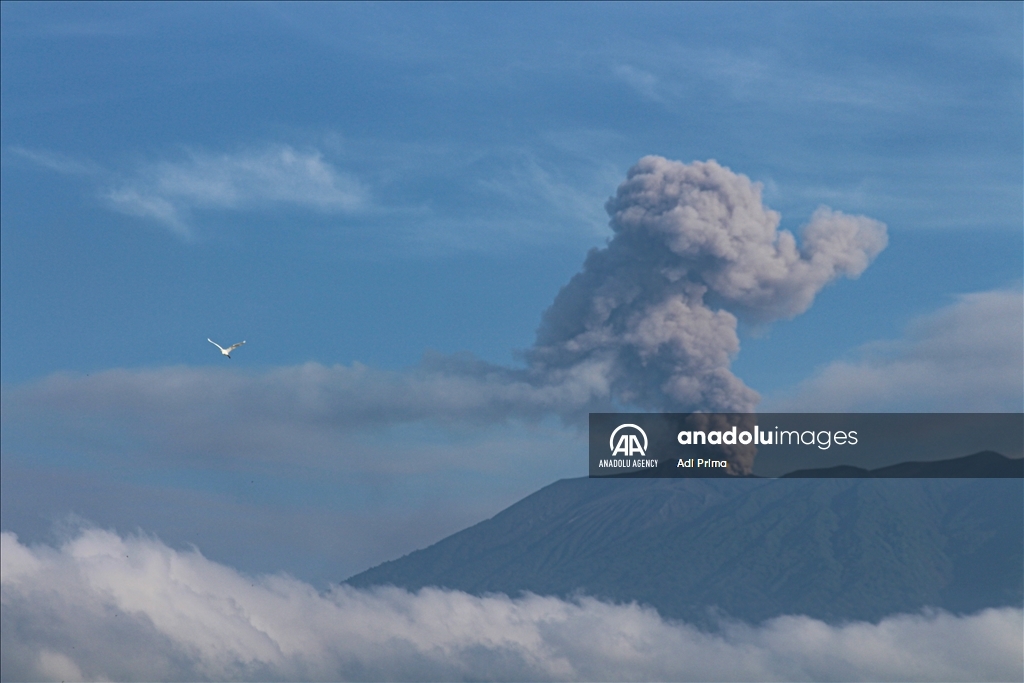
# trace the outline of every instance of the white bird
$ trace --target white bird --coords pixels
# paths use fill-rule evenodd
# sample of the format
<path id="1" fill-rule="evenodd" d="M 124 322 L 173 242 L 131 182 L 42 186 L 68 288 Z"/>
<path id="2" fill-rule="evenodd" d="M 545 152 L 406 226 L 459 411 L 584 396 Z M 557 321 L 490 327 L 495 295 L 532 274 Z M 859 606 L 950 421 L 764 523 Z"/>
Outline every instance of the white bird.
<path id="1" fill-rule="evenodd" d="M 230 355 L 232 351 L 246 343 L 245 341 L 240 342 L 233 345 L 225 349 L 215 342 L 208 338 L 208 341 L 216 346 L 224 356 L 230 359 Z"/>

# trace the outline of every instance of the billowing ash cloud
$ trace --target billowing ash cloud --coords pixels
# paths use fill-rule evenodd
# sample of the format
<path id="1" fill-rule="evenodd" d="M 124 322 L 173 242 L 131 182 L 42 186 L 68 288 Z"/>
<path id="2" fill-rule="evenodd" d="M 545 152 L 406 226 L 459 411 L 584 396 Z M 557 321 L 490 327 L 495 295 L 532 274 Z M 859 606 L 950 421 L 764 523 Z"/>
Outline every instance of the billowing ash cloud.
<path id="1" fill-rule="evenodd" d="M 616 403 L 658 410 L 751 411 L 759 400 L 757 394 L 729 371 L 730 360 L 738 351 L 737 316 L 761 323 L 804 313 L 823 286 L 840 276 L 857 277 L 887 244 L 886 226 L 872 219 L 819 208 L 804 229 L 799 247 L 792 233 L 779 229 L 779 214 L 763 206 L 759 185 L 713 161 L 685 164 L 650 155 L 638 161 L 607 206 L 614 234 L 606 248 L 590 251 L 582 271 L 565 286 L 545 314 L 535 347 L 527 354 L 534 374 L 551 383 L 582 372 L 602 379 Z"/>
<path id="2" fill-rule="evenodd" d="M 2 601 L 0 669 L 7 680 L 257 680 L 1021 680 L 1022 671 L 1022 611 L 1018 608 L 989 609 L 963 618 L 940 612 L 889 617 L 876 624 L 857 622 L 834 626 L 802 616 L 781 617 L 757 626 L 725 622 L 718 633 L 705 632 L 683 623 L 663 620 L 653 609 L 580 598 L 570 601 L 532 595 L 478 597 L 456 591 L 425 589 L 413 594 L 393 587 L 363 591 L 339 585 L 324 593 L 285 575 L 249 577 L 205 558 L 196 551 L 177 551 L 154 539 L 86 529 L 60 547 L 25 546 L 10 532 L 0 536 L 0 597 Z"/>

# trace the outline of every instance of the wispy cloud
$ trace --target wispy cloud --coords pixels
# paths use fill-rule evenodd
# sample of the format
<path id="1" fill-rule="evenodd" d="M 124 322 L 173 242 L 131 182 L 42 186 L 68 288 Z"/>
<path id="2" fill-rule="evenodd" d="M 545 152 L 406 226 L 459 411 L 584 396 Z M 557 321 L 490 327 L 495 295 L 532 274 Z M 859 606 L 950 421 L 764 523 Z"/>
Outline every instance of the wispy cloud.
<path id="1" fill-rule="evenodd" d="M 62 154 L 44 150 L 32 150 L 16 146 L 11 146 L 10 151 L 40 167 L 59 173 L 67 175 L 88 176 L 102 176 L 107 172 L 96 164 L 78 159 Z"/>
<path id="2" fill-rule="evenodd" d="M 150 218 L 162 223 L 181 237 L 192 236 L 191 213 L 203 209 L 245 211 L 277 204 L 283 204 L 326 212 L 348 212 L 364 206 L 367 198 L 365 188 L 351 176 L 339 171 L 316 150 L 300 151 L 286 145 L 275 145 L 252 151 L 216 154 L 192 151 L 179 161 L 163 161 L 141 167 L 136 173 L 106 191 L 104 196 L 112 208 L 127 214 Z"/>
<path id="3" fill-rule="evenodd" d="M 94 182 L 101 200 L 110 208 L 121 213 L 155 221 L 182 239 L 196 238 L 196 213 L 202 211 L 224 211 L 245 212 L 276 206 L 285 206 L 327 213 L 348 213 L 366 208 L 368 201 L 368 189 L 351 174 L 339 170 L 317 149 L 300 150 L 288 145 L 271 144 L 232 153 L 215 153 L 191 149 L 177 159 L 143 163 L 129 171 L 113 171 L 91 162 L 52 152 L 13 147 L 11 151 L 38 166 L 65 175 L 88 177 Z"/>
<path id="4" fill-rule="evenodd" d="M 172 158 L 150 160 L 131 167 L 107 168 L 91 161 L 49 151 L 12 147 L 8 151 L 42 169 L 91 181 L 96 195 L 105 208 L 157 223 L 186 241 L 202 235 L 211 215 L 249 212 L 266 208 L 296 209 L 334 215 L 357 215 L 362 225 L 373 226 L 354 249 L 372 254 L 379 249 L 391 259 L 397 254 L 466 251 L 481 251 L 583 240 L 588 245 L 607 234 L 607 216 L 601 207 L 622 173 L 618 166 L 592 153 L 593 145 L 566 145 L 577 136 L 572 130 L 548 134 L 540 149 L 518 146 L 486 147 L 413 144 L 390 140 L 370 139 L 354 140 L 327 133 L 319 146 L 253 145 L 232 153 L 187 148 Z"/>
<path id="5" fill-rule="evenodd" d="M 601 207 L 621 177 L 621 166 L 602 153 L 610 136 L 575 130 L 559 130 L 542 133 L 538 144 L 411 143 L 392 139 L 352 139 L 334 134 L 326 136 L 325 149 L 373 186 L 377 203 L 367 219 L 382 219 L 378 236 L 385 239 L 386 257 L 392 260 L 396 254 L 465 251 L 488 252 L 566 244 L 587 248 L 608 235 L 607 216 Z"/>
<path id="6" fill-rule="evenodd" d="M 614 186 L 620 177 L 619 170 L 610 164 L 599 160 L 590 160 L 591 165 L 586 187 L 582 187 L 579 177 L 569 178 L 528 150 L 509 150 L 500 170 L 477 180 L 477 185 L 490 195 L 497 195 L 519 207 L 539 207 L 549 216 L 554 216 L 561 220 L 589 226 L 592 236 L 607 234 L 608 215 L 601 209 L 606 197 L 601 193 Z M 546 231 L 550 231 L 550 226 L 545 226 Z"/>
<path id="7" fill-rule="evenodd" d="M 612 604 L 585 597 L 569 601 L 536 595 L 478 597 L 456 591 L 426 588 L 414 594 L 395 588 L 360 590 L 338 585 L 325 593 L 286 575 L 248 576 L 207 559 L 196 550 L 174 550 L 156 539 L 85 528 L 59 547 L 22 545 L 11 532 L 0 536 L 0 582 L 3 604 L 0 662 L 5 678 L 231 680 L 478 680 L 1019 680 L 1022 673 L 1022 611 L 1018 608 L 990 609 L 962 618 L 941 612 L 891 616 L 876 624 L 856 622 L 833 626 L 804 616 L 785 616 L 757 625 L 725 622 L 716 634 L 662 619 L 655 610 L 635 604 Z"/>
<path id="8" fill-rule="evenodd" d="M 620 64 L 611 69 L 614 77 L 629 86 L 643 97 L 651 101 L 660 102 L 664 99 L 661 91 L 664 87 L 659 78 L 652 73 L 626 64 Z"/>
<path id="9" fill-rule="evenodd" d="M 902 339 L 871 343 L 861 348 L 856 359 L 833 362 L 791 390 L 766 399 L 763 410 L 870 411 L 1020 411 L 1024 408 L 1024 294 L 1018 288 L 974 293 L 961 296 L 956 303 L 914 321 Z"/>

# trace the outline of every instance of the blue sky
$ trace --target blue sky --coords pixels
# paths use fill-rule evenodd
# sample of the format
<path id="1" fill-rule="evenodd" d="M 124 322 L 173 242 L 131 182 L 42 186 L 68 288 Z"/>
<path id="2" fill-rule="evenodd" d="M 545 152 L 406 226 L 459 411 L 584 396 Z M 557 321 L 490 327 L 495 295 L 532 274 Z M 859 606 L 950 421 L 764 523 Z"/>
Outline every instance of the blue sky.
<path id="1" fill-rule="evenodd" d="M 1021 411 L 1021 283 L 1024 278 L 1022 12 L 1020 3 L 915 4 L 96 4 L 2 4 L 0 265 L 4 529 L 29 542 L 58 538 L 70 522 L 150 534 L 246 572 L 284 571 L 321 587 L 474 523 L 557 478 L 586 475 L 585 441 L 578 428 L 589 404 L 544 390 L 532 372 L 581 369 L 542 361 L 541 319 L 593 249 L 606 249 L 613 235 L 605 205 L 639 159 L 651 154 L 687 164 L 713 159 L 727 170 L 723 183 L 760 182 L 763 205 L 781 214 L 779 228 L 799 235 L 822 204 L 885 232 L 863 268 L 815 281 L 810 304 L 760 317 L 735 307 L 739 350 L 722 366 L 758 395 L 763 409 Z M 206 340 L 248 343 L 226 361 Z M 613 391 L 606 399 L 625 407 L 633 394 Z"/>

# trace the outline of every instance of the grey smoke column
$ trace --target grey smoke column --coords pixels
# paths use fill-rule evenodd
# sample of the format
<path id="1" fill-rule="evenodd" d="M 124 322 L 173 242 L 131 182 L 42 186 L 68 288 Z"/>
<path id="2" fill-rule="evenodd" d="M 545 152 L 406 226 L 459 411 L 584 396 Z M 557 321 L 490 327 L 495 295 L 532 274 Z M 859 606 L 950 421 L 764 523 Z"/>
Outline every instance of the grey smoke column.
<path id="1" fill-rule="evenodd" d="M 560 292 L 543 317 L 535 345 L 527 354 L 532 374 L 546 384 L 586 376 L 592 384 L 604 384 L 613 402 L 655 410 L 752 412 L 760 396 L 729 371 L 731 359 L 738 351 L 737 316 L 757 323 L 793 317 L 808 309 L 820 288 L 840 276 L 857 277 L 887 244 L 886 227 L 879 221 L 819 208 L 804 228 L 799 247 L 792 233 L 778 230 L 780 215 L 761 204 L 760 185 L 712 161 L 687 164 L 649 155 L 637 163 L 606 205 L 614 235 L 605 248 L 590 251 L 582 269 Z"/>

